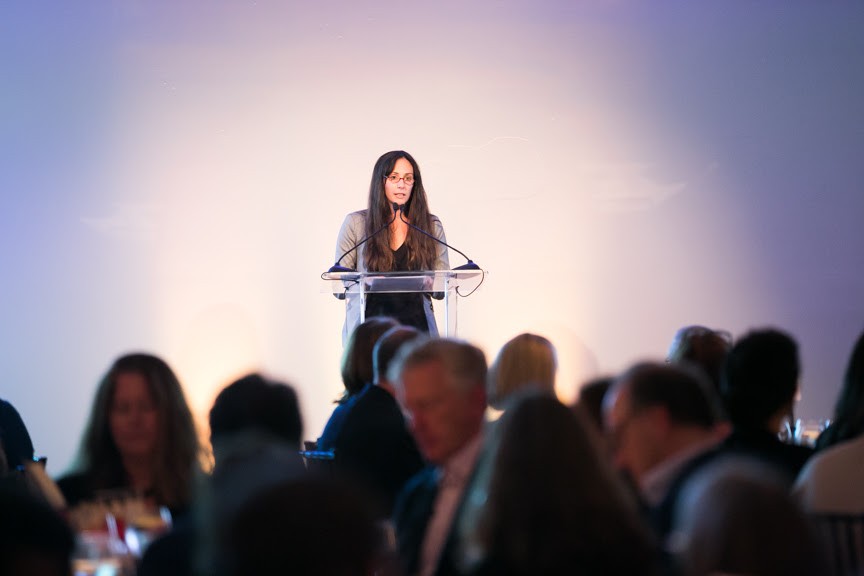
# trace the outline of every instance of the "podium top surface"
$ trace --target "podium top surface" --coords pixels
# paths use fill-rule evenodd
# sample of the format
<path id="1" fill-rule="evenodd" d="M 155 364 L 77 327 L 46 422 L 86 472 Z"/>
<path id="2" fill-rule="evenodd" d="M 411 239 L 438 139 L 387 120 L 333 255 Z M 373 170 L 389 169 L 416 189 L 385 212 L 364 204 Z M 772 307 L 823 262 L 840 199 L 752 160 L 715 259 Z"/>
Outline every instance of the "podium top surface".
<path id="1" fill-rule="evenodd" d="M 446 278 L 469 279 L 486 273 L 482 270 L 422 270 L 420 271 L 408 271 L 376 272 L 372 271 L 360 272 L 356 271 L 344 272 L 325 272 L 322 276 L 323 280 L 334 281 L 358 281 L 365 278 L 385 279 L 424 278 Z"/>
<path id="2" fill-rule="evenodd" d="M 423 270 L 419 271 L 368 272 L 325 272 L 321 277 L 329 287 L 337 283 L 341 290 L 371 292 L 441 292 L 458 287 L 473 281 L 479 282 L 486 273 L 482 270 Z"/>

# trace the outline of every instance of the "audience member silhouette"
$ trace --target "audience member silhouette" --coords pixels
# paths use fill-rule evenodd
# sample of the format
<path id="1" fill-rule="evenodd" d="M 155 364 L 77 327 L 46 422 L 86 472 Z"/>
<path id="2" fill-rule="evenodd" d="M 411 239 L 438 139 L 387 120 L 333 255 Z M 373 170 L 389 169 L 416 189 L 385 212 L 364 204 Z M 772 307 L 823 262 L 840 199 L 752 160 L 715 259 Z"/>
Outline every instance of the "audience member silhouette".
<path id="1" fill-rule="evenodd" d="M 45 502 L 20 491 L 0 488 L 0 574 L 7 576 L 67 576 L 72 574 L 71 559 L 74 547 L 74 536 L 72 530 L 61 516 Z"/>
<path id="2" fill-rule="evenodd" d="M 844 383 L 831 426 L 818 438 L 824 448 L 818 451 L 805 465 L 798 476 L 795 486 L 795 493 L 804 508 L 808 511 L 821 514 L 864 515 L 864 465 L 864 400 L 864 332 L 857 340 L 847 367 Z M 864 568 L 864 556 L 861 561 Z"/>
<path id="3" fill-rule="evenodd" d="M 532 394 L 516 400 L 514 405 L 507 408 L 498 425 L 500 440 L 495 453 L 487 500 L 479 521 L 479 544 L 486 554 L 474 574 L 496 576 L 628 574 L 652 575 L 658 572 L 658 556 L 654 538 L 640 516 L 636 504 L 611 467 L 599 443 L 599 436 L 580 409 L 573 411 L 548 395 Z"/>
<path id="4" fill-rule="evenodd" d="M 151 545 L 147 550 L 141 564 L 138 576 L 177 576 L 198 573 L 212 573 L 219 560 L 219 548 L 224 527 L 228 521 L 253 494 L 269 486 L 304 475 L 305 470 L 299 452 L 303 429 L 303 424 L 296 393 L 290 385 L 265 378 L 259 374 L 249 374 L 226 386 L 217 396 L 209 413 L 210 435 L 215 463 L 211 476 L 204 479 L 194 506 L 194 515 L 177 524 L 171 532 Z"/>
<path id="5" fill-rule="evenodd" d="M 819 437 L 816 443 L 817 451 L 861 436 L 864 431 L 864 331 L 859 336 L 853 348 L 847 365 L 842 387 L 831 419 L 831 423 Z"/>
<path id="6" fill-rule="evenodd" d="M 557 367 L 557 355 L 553 344 L 543 336 L 523 332 L 505 343 L 489 368 L 487 388 L 488 403 L 494 408 L 501 409 L 509 396 L 518 391 L 528 388 L 535 388 L 551 395 L 555 395 L 555 382 Z"/>
<path id="7" fill-rule="evenodd" d="M 763 329 L 748 333 L 738 340 L 727 357 L 721 382 L 721 390 L 726 411 L 732 425 L 732 432 L 723 443 L 723 451 L 754 457 L 780 469 L 788 479 L 790 486 L 806 461 L 814 451 L 809 447 L 787 444 L 780 441 L 777 436 L 782 421 L 792 413 L 797 391 L 800 370 L 797 344 L 790 335 L 775 329 Z"/>
<path id="8" fill-rule="evenodd" d="M 208 415 L 215 465 L 211 476 L 201 474 L 202 451 L 178 377 L 163 360 L 145 353 L 118 357 L 99 384 L 73 469 L 57 482 L 71 507 L 116 490 L 140 495 L 175 512 L 175 529 L 151 545 L 139 567 L 139 576 L 282 574 L 421 576 L 526 576 L 530 574 L 658 574 L 668 569 L 676 576 L 704 576 L 721 573 L 779 575 L 825 573 L 827 557 L 787 489 L 800 470 L 794 495 L 813 514 L 864 515 L 859 462 L 864 458 L 864 332 L 857 338 L 831 425 L 818 441 L 826 450 L 806 463 L 813 450 L 783 443 L 776 437 L 782 419 L 792 412 L 800 371 L 797 345 L 790 335 L 775 329 L 753 330 L 730 347 L 729 335 L 700 326 L 685 326 L 676 334 L 666 363 L 639 363 L 613 380 L 601 379 L 584 385 L 575 406 L 569 409 L 555 398 L 556 350 L 548 339 L 524 332 L 505 343 L 488 370 L 482 350 L 461 340 L 430 338 L 387 317 L 374 317 L 359 325 L 348 339 L 340 368 L 345 391 L 319 439 L 318 449 L 335 451 L 335 480 L 307 474 L 299 452 L 304 427 L 296 394 L 291 386 L 251 373 L 221 390 Z M 0 574 L 68 574 L 73 541 L 69 526 L 44 503 L 0 481 Z M 33 458 L 33 444 L 15 408 L 0 399 L 0 475 Z M 483 424 L 488 400 L 505 413 L 496 424 Z M 396 539 L 388 552 L 382 520 L 391 516 Z M 668 565 L 670 550 L 681 563 Z"/>
<path id="9" fill-rule="evenodd" d="M 603 414 L 603 406 L 604 398 L 612 384 L 614 379 L 610 377 L 598 377 L 585 383 L 580 387 L 575 405 L 587 416 L 598 432 L 603 433 L 604 429 Z"/>
<path id="10" fill-rule="evenodd" d="M 289 481 L 272 486 L 250 498 L 230 521 L 220 548 L 223 552 L 223 560 L 214 572 L 215 576 L 279 576 L 289 574 L 293 576 L 372 576 L 387 573 L 381 569 L 383 546 L 382 534 L 375 517 L 360 494 L 343 485 L 319 477 Z"/>
<path id="11" fill-rule="evenodd" d="M 210 437 L 214 452 L 218 452 L 226 441 L 230 443 L 237 434 L 256 433 L 266 438 L 280 441 L 293 448 L 299 448 L 303 432 L 303 424 L 296 392 L 289 384 L 267 378 L 257 373 L 252 373 L 233 382 L 221 390 L 214 401 L 209 414 Z"/>
<path id="12" fill-rule="evenodd" d="M 303 461 L 299 454 L 303 432 L 302 418 L 295 390 L 286 383 L 268 379 L 257 373 L 253 373 L 237 380 L 223 389 L 216 398 L 209 414 L 209 420 L 215 465 L 208 486 L 213 499 L 212 513 L 218 518 L 230 515 L 246 497 L 263 486 L 296 476 L 304 471 Z"/>
<path id="13" fill-rule="evenodd" d="M 175 515 L 191 503 L 195 473 L 200 470 L 201 450 L 192 416 L 176 375 L 162 359 L 148 354 L 129 354 L 116 359 L 98 386 L 73 471 L 58 480 L 58 484 L 70 506 L 96 498 L 101 491 L 128 490 L 147 496 L 157 504 L 169 506 Z"/>
<path id="14" fill-rule="evenodd" d="M 400 347 L 421 336 L 421 332 L 413 327 L 395 326 L 380 336 L 373 350 L 374 383 L 367 384 L 361 392 L 353 396 L 334 413 L 318 443 L 318 450 L 335 451 L 335 469 L 339 476 L 359 483 L 374 499 L 382 517 L 389 519 L 396 496 L 408 480 L 423 468 L 424 462 L 408 429 L 402 412 L 394 396 L 395 392 L 393 385 L 387 378 L 387 372 L 394 357 Z"/>
<path id="15" fill-rule="evenodd" d="M 345 402 L 352 396 L 359 393 L 366 385 L 372 382 L 374 377 L 372 352 L 375 344 L 382 334 L 391 328 L 398 325 L 397 321 L 389 317 L 375 316 L 367 319 L 356 327 L 347 340 L 343 353 L 341 365 L 341 376 L 344 387 L 343 395 L 338 402 L 341 404 Z"/>
<path id="16" fill-rule="evenodd" d="M 706 576 L 724 574 L 771 576 L 811 576 L 817 574 L 830 574 L 822 545 L 803 513 L 795 504 L 788 493 L 785 479 L 774 469 L 748 459 L 743 461 L 720 459 L 694 477 L 682 497 L 680 513 L 676 523 L 679 560 L 682 576 Z"/>
<path id="17" fill-rule="evenodd" d="M 667 357 L 668 362 L 675 364 L 690 363 L 700 368 L 709 379 L 719 395 L 722 370 L 726 356 L 732 346 L 732 337 L 728 332 L 715 330 L 700 325 L 690 325 L 682 328 L 677 331 L 670 346 Z"/>
<path id="18" fill-rule="evenodd" d="M 14 470 L 26 461 L 32 461 L 34 454 L 34 449 L 30 435 L 20 415 L 13 405 L 6 400 L 0 399 L 0 449 L 2 449 L 2 457 L 6 464 L 8 470 Z"/>
<path id="19" fill-rule="evenodd" d="M 455 555 L 458 548 L 455 535 L 465 488 L 470 484 L 482 443 L 482 430 L 486 406 L 486 387 L 487 365 L 482 351 L 467 343 L 450 339 L 417 340 L 400 350 L 392 370 L 398 398 L 406 414 L 420 451 L 431 465 L 410 480 L 397 501 L 394 511 L 394 522 L 399 553 L 406 575 L 458 574 Z"/>
<path id="20" fill-rule="evenodd" d="M 605 399 L 605 421 L 615 465 L 632 479 L 647 510 L 653 526 L 659 536 L 664 540 L 670 532 L 676 503 L 682 486 L 692 474 L 715 456 L 720 437 L 717 430 L 719 403 L 713 388 L 702 373 L 691 367 L 656 363 L 640 363 L 627 370 L 616 380 Z"/>
<path id="21" fill-rule="evenodd" d="M 13 405 L 7 401 L 0 399 L 0 489 L 8 489 L 28 491 L 33 491 L 23 469 L 25 465 L 33 461 L 34 450 L 29 433 L 20 415 Z"/>

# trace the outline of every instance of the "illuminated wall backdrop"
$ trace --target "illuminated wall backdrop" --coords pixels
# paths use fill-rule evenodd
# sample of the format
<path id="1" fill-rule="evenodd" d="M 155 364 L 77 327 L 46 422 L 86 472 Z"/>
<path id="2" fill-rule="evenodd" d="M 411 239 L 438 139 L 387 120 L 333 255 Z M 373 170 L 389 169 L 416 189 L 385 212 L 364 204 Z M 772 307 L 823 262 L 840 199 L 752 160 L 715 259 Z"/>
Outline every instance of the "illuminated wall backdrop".
<path id="1" fill-rule="evenodd" d="M 343 305 L 322 291 L 319 274 L 333 262 L 336 235 L 345 213 L 364 207 L 373 162 L 385 150 L 403 148 L 413 153 L 422 166 L 432 209 L 442 218 L 450 242 L 491 272 L 480 291 L 459 303 L 461 334 L 494 356 L 501 344 L 523 330 L 547 335 L 559 348 L 561 397 L 569 401 L 585 378 L 618 371 L 637 359 L 662 358 L 676 328 L 695 322 L 740 333 L 764 325 L 781 326 L 799 339 L 803 358 L 801 416 L 829 416 L 853 340 L 864 327 L 864 66 L 864 7 L 861 3 L 514 0 L 459 2 L 114 1 L 11 1 L 0 7 L 0 260 L 3 318 L 0 330 L 1 396 L 17 405 L 53 475 L 62 472 L 72 459 L 97 381 L 117 355 L 134 349 L 158 353 L 177 369 L 202 428 L 215 393 L 233 377 L 257 368 L 298 386 L 310 439 L 318 436 L 338 393 Z"/>

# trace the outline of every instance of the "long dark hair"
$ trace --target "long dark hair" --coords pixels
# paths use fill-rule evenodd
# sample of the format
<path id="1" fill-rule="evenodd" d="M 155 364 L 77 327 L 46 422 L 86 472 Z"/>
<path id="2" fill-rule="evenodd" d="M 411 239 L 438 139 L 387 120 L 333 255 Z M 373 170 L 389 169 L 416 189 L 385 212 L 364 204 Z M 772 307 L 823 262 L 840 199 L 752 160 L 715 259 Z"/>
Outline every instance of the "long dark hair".
<path id="1" fill-rule="evenodd" d="M 432 234 L 432 217 L 429 212 L 427 199 L 419 166 L 411 155 L 404 151 L 398 150 L 385 153 L 375 163 L 370 184 L 366 225 L 366 234 L 370 235 L 381 228 L 392 218 L 391 207 L 387 200 L 384 187 L 386 178 L 391 174 L 398 160 L 403 157 L 411 164 L 414 174 L 414 183 L 409 199 L 406 203 L 404 212 L 414 225 Z M 408 252 L 408 268 L 412 270 L 426 270 L 434 268 L 437 251 L 437 244 L 430 238 L 410 228 L 405 241 Z M 367 269 L 373 271 L 389 271 L 393 269 L 394 261 L 389 242 L 389 234 L 378 234 L 366 243 L 364 250 L 364 257 Z"/>
<path id="2" fill-rule="evenodd" d="M 110 414 L 118 374 L 140 374 L 147 382 L 158 412 L 159 433 L 153 464 L 153 495 L 158 503 L 173 506 L 184 506 L 190 504 L 195 472 L 200 469 L 201 449 L 193 419 L 178 379 L 167 363 L 158 357 L 147 354 L 135 353 L 118 358 L 101 381 L 96 392 L 88 422 L 83 435 L 76 465 L 77 470 L 86 474 L 94 490 L 115 488 L 127 478 L 121 455 L 111 433 Z"/>
<path id="3" fill-rule="evenodd" d="M 598 574 L 655 574 L 656 545 L 636 506 L 603 454 L 598 436 L 580 409 L 573 411 L 548 394 L 523 393 L 510 400 L 510 405 L 498 423 L 500 439 L 494 458 L 486 506 L 479 520 L 479 539 L 488 554 L 487 563 L 496 569 L 488 573 L 525 574 Z"/>
<path id="4" fill-rule="evenodd" d="M 864 433 L 864 331 L 859 336 L 853 349 L 847 367 L 842 388 L 835 407 L 832 423 L 818 439 L 816 448 L 821 449 L 856 437 Z"/>

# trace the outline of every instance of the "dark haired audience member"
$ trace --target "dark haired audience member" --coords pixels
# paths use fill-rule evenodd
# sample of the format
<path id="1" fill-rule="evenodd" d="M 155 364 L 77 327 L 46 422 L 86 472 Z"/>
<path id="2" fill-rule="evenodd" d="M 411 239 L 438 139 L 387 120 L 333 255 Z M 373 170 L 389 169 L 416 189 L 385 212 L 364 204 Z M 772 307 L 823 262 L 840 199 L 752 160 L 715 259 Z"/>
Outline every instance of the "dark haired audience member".
<path id="1" fill-rule="evenodd" d="M 33 461 L 34 450 L 29 433 L 20 415 L 13 405 L 5 400 L 0 399 L 0 489 L 29 490 L 25 476 L 19 471 L 19 467 L 23 467 L 26 463 Z"/>
<path id="2" fill-rule="evenodd" d="M 32 461 L 34 454 L 34 449 L 30 435 L 20 415 L 13 405 L 6 400 L 0 399 L 0 445 L 9 471 L 14 469 L 28 461 Z"/>
<path id="3" fill-rule="evenodd" d="M 63 518 L 45 502 L 20 491 L 0 488 L 0 573 L 4 576 L 67 576 L 72 574 L 71 559 L 74 547 L 74 536 L 72 530 Z"/>
<path id="4" fill-rule="evenodd" d="M 344 388 L 343 394 L 338 403 L 343 404 L 351 397 L 357 394 L 368 384 L 372 382 L 374 377 L 373 360 L 373 350 L 376 343 L 383 333 L 393 327 L 399 325 L 397 321 L 388 317 L 379 316 L 368 318 L 357 326 L 350 335 L 343 351 L 341 366 L 341 376 Z M 337 408 L 331 418 L 340 418 L 341 411 Z"/>
<path id="5" fill-rule="evenodd" d="M 805 465 L 798 477 L 794 491 L 805 510 L 819 514 L 864 515 L 864 464 L 864 393 L 864 332 L 856 343 L 849 361 L 843 387 L 832 424 L 820 437 L 826 447 L 818 451 Z M 864 569 L 864 557 L 861 557 L 862 569 Z"/>
<path id="6" fill-rule="evenodd" d="M 862 332 L 854 345 L 848 361 L 841 391 L 837 400 L 830 424 L 817 439 L 816 449 L 821 450 L 860 437 L 864 432 L 864 332 Z"/>
<path id="7" fill-rule="evenodd" d="M 303 431 L 303 423 L 296 392 L 289 384 L 269 379 L 257 373 L 243 377 L 224 388 L 217 396 L 209 414 L 210 436 L 215 462 L 210 484 L 213 492 L 218 492 L 218 497 L 214 503 L 221 511 L 217 515 L 229 514 L 246 497 L 260 486 L 300 474 L 304 468 L 299 452 Z"/>
<path id="8" fill-rule="evenodd" d="M 639 363 L 623 373 L 615 382 L 605 397 L 604 416 L 610 446 L 615 464 L 635 485 L 658 535 L 664 540 L 669 534 L 681 488 L 692 474 L 715 456 L 720 437 L 718 430 L 719 400 L 702 372 L 690 367 L 656 363 Z"/>
<path id="9" fill-rule="evenodd" d="M 577 399 L 575 404 L 590 420 L 595 425 L 597 430 L 601 433 L 604 431 L 603 410 L 604 398 L 614 381 L 612 377 L 598 377 L 583 384 L 579 389 Z"/>
<path id="10" fill-rule="evenodd" d="M 195 516 L 177 524 L 171 532 L 151 545 L 145 553 L 138 576 L 176 576 L 211 572 L 216 563 L 217 545 L 224 525 L 251 495 L 268 486 L 304 475 L 305 471 L 299 451 L 303 430 L 303 425 L 297 397 L 293 388 L 285 383 L 268 379 L 258 374 L 250 374 L 226 386 L 217 396 L 209 413 L 210 435 L 215 464 L 211 477 L 204 479 L 194 506 Z"/>
<path id="11" fill-rule="evenodd" d="M 299 448 L 303 433 L 303 425 L 296 393 L 292 387 L 285 383 L 269 379 L 256 372 L 238 379 L 221 390 L 214 401 L 209 414 L 211 442 L 215 450 L 219 449 L 223 441 L 229 441 L 238 434 L 255 433 L 283 442 L 290 446 Z"/>
<path id="12" fill-rule="evenodd" d="M 691 325 L 680 328 L 673 338 L 667 357 L 668 362 L 675 364 L 688 363 L 693 364 L 703 371 L 714 387 L 715 391 L 719 394 L 722 370 L 727 355 L 732 346 L 732 337 L 728 332 L 716 330 L 697 325 Z"/>
<path id="13" fill-rule="evenodd" d="M 496 576 L 631 574 L 650 575 L 658 572 L 658 556 L 654 538 L 640 516 L 635 502 L 609 465 L 593 426 L 579 410 L 573 411 L 551 396 L 529 395 L 507 408 L 499 423 L 500 441 L 495 452 L 486 505 L 479 520 L 479 543 L 486 556 L 473 574 Z"/>
<path id="14" fill-rule="evenodd" d="M 424 462 L 408 429 L 402 412 L 394 396 L 394 384 L 388 380 L 387 375 L 390 365 L 399 348 L 422 335 L 415 327 L 395 326 L 380 336 L 373 350 L 374 382 L 366 385 L 360 393 L 353 396 L 338 409 L 341 417 L 331 419 L 318 442 L 318 450 L 335 451 L 335 468 L 340 477 L 353 480 L 368 491 L 377 504 L 376 508 L 384 518 L 389 518 L 396 496 L 408 480 L 423 468 Z"/>
<path id="15" fill-rule="evenodd" d="M 800 369 L 797 343 L 790 335 L 775 329 L 763 329 L 750 332 L 739 339 L 728 354 L 721 382 L 721 390 L 726 411 L 732 425 L 732 433 L 724 440 L 722 451 L 753 457 L 777 468 L 787 477 L 790 486 L 813 451 L 810 447 L 787 444 L 778 439 L 778 432 L 784 419 L 792 412 L 798 388 Z"/>
<path id="16" fill-rule="evenodd" d="M 390 576 L 382 567 L 383 539 L 378 523 L 361 495 L 345 485 L 319 478 L 288 481 L 271 486 L 250 498 L 228 523 L 224 538 L 220 542 L 221 560 L 213 574 L 217 576 L 275 576 L 279 575 L 306 576 Z"/>
<path id="17" fill-rule="evenodd" d="M 58 484 L 69 506 L 95 499 L 104 491 L 124 491 L 144 495 L 158 505 L 167 505 L 175 516 L 189 506 L 196 472 L 201 470 L 201 449 L 192 416 L 179 381 L 169 366 L 160 358 L 147 354 L 129 354 L 116 359 L 98 386 L 73 472 L 59 479 Z"/>

